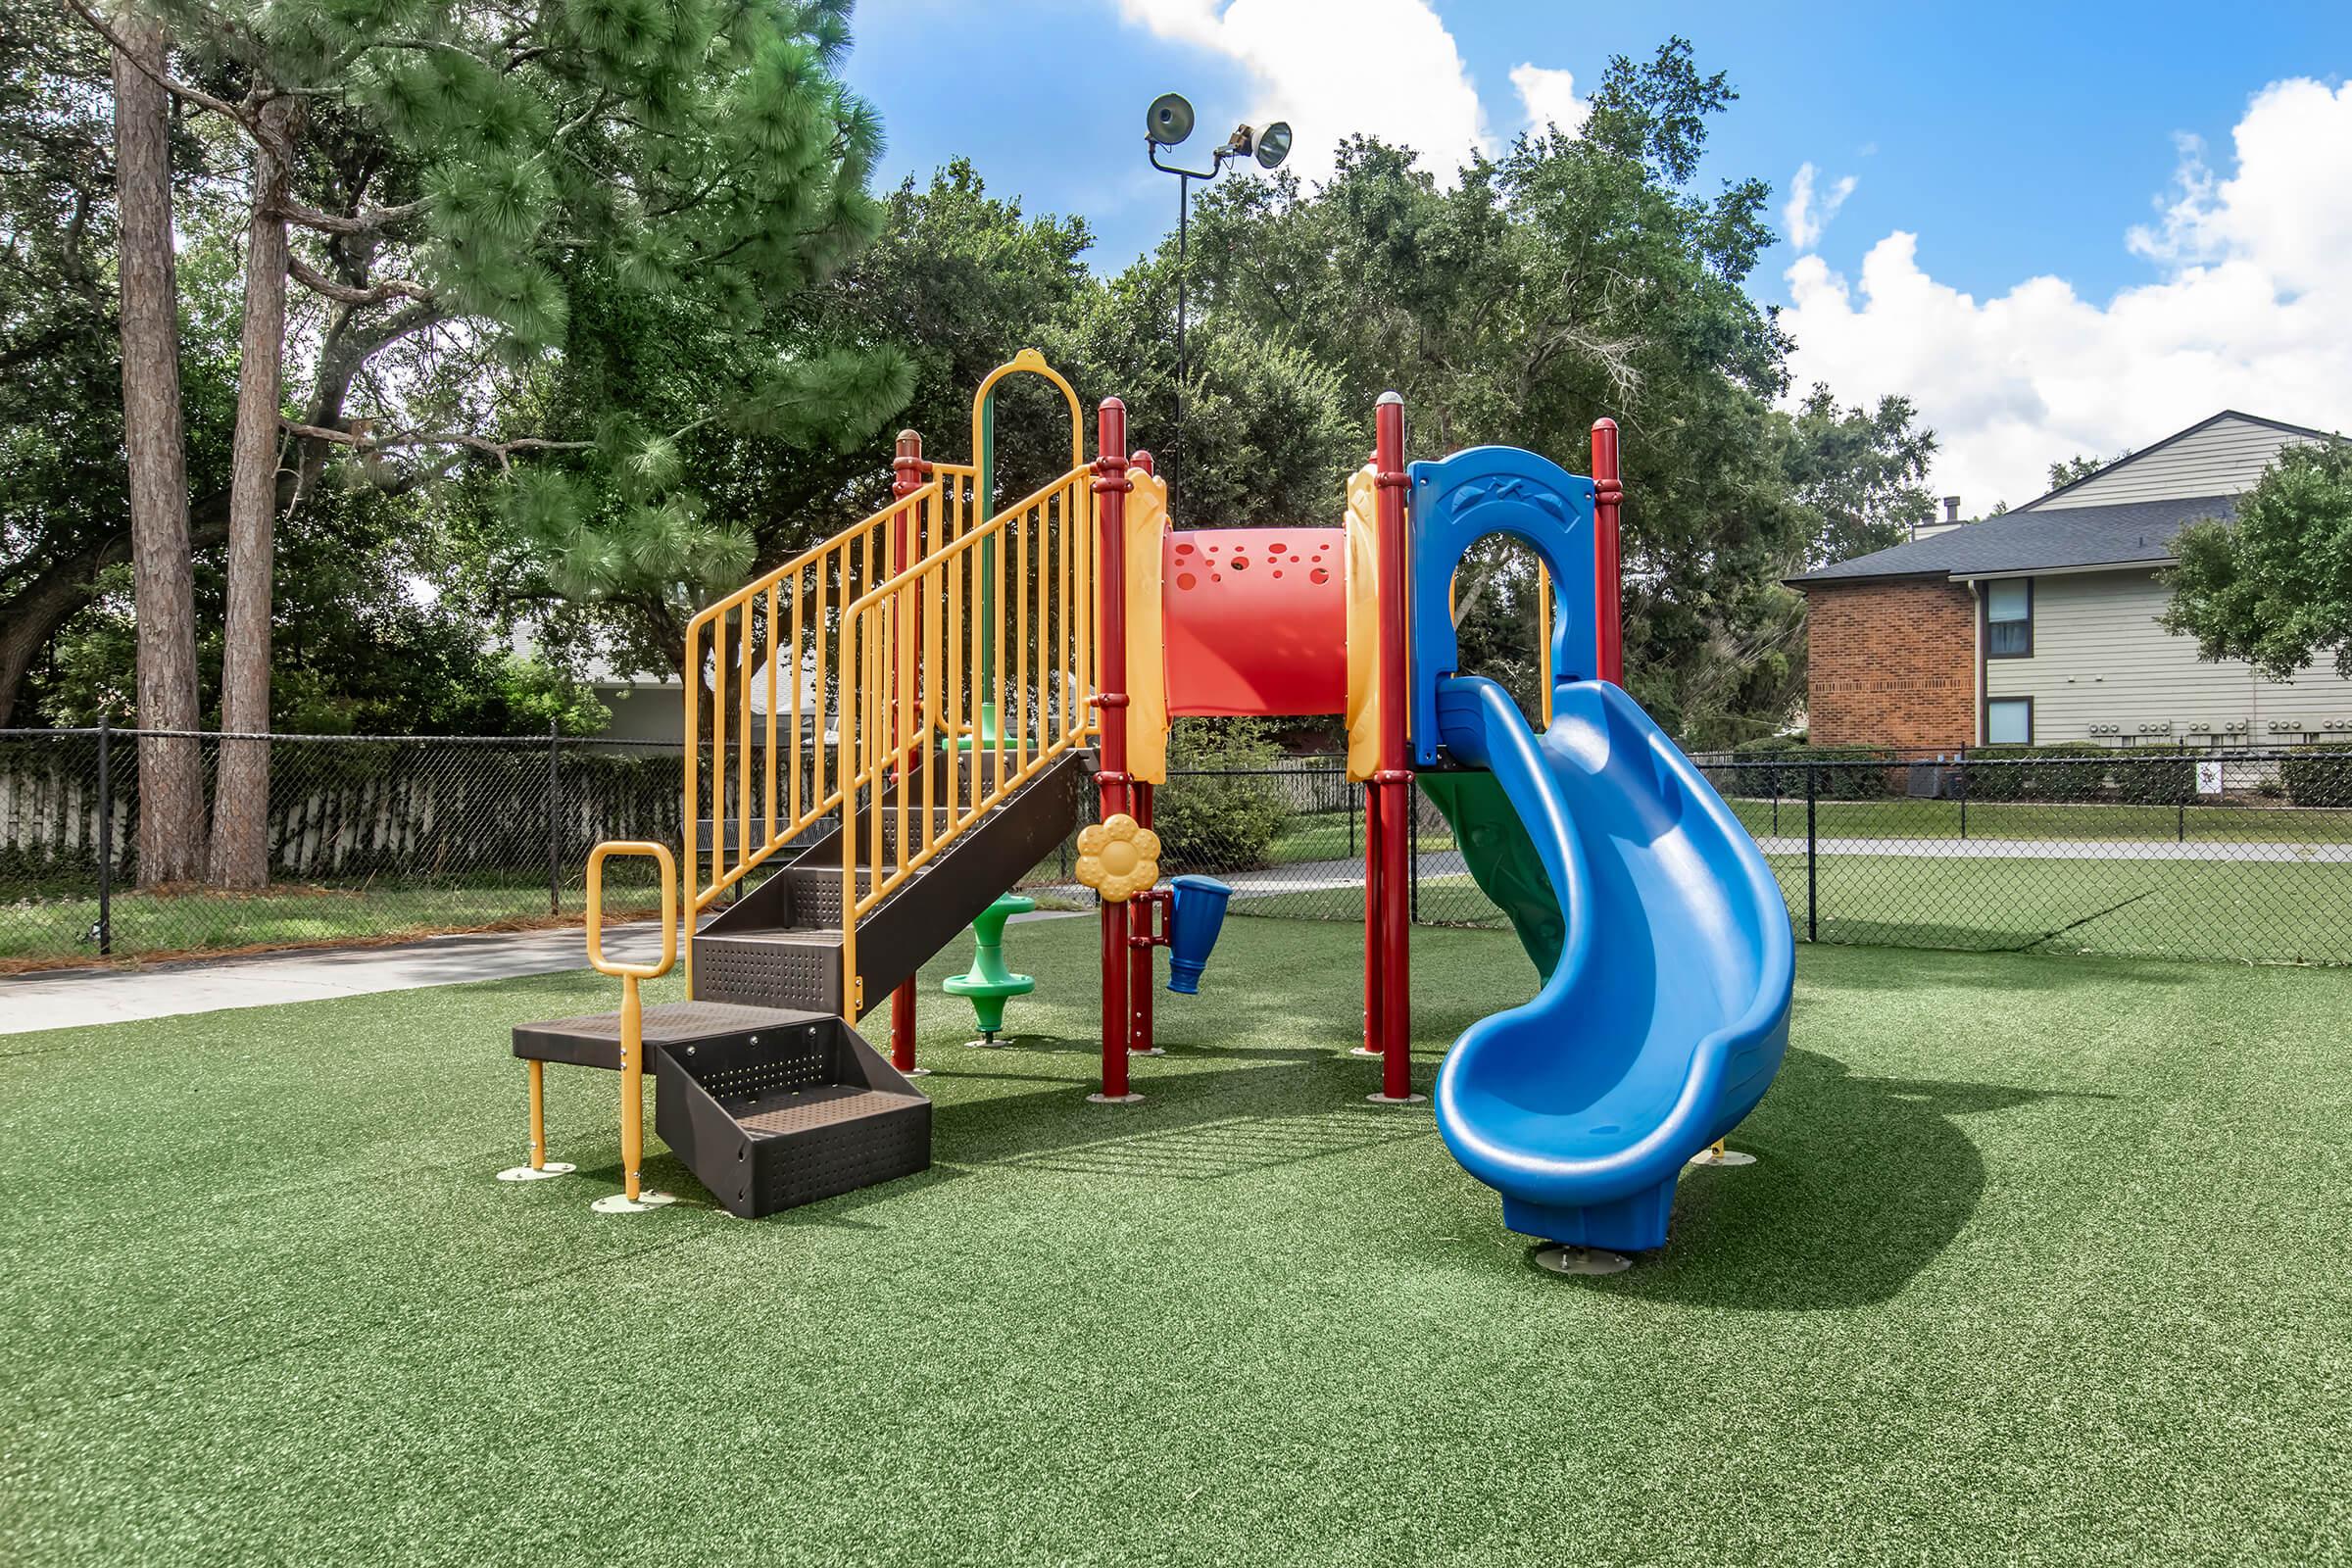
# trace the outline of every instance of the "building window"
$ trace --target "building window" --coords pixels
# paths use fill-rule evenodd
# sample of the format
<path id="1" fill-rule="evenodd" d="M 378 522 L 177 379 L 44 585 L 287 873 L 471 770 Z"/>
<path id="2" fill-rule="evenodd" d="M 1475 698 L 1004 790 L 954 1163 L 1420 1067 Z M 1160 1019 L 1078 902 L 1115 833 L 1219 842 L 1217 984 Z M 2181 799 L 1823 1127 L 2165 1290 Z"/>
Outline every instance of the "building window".
<path id="1" fill-rule="evenodd" d="M 2030 578 L 1990 580 L 1985 585 L 1984 612 L 1985 622 L 1984 657 L 1991 659 L 2028 658 L 2034 653 L 2033 622 L 2033 584 Z"/>
<path id="2" fill-rule="evenodd" d="M 1989 699 L 1986 705 L 1986 743 L 1994 745 L 2027 745 L 2033 742 L 2033 700 L 2029 698 Z"/>

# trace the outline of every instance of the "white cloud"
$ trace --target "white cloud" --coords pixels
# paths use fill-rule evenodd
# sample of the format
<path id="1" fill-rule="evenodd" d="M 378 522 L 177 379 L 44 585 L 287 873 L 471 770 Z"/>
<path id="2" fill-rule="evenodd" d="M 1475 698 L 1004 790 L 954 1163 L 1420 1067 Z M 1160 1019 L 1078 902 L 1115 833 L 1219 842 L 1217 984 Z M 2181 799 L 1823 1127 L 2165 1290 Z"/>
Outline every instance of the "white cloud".
<path id="1" fill-rule="evenodd" d="M 1852 281 L 1807 254 L 1786 271 L 1793 304 L 1781 318 L 1798 344 L 1791 365 L 1796 389 L 1825 380 L 1846 401 L 1899 391 L 1912 396 L 1943 444 L 1932 479 L 1976 514 L 1999 498 L 2017 504 L 2043 492 L 2046 466 L 2059 458 L 2144 446 L 2225 407 L 2326 428 L 2352 428 L 2352 87 L 2289 79 L 2257 93 L 2233 132 L 2234 169 L 2225 177 L 2207 165 L 2204 148 L 2185 141 L 2175 187 L 2152 225 L 2132 229 L 2124 243 L 2159 268 L 2157 279 L 2119 291 L 2103 305 L 2081 297 L 2065 279 L 2035 275 L 1983 301 L 1938 281 L 1921 265 L 1916 235 L 1897 230 L 1875 244 Z"/>
<path id="2" fill-rule="evenodd" d="M 1256 86 L 1246 116 L 1253 125 L 1277 119 L 1291 122 L 1297 138 L 1291 164 L 1309 182 L 1327 179 L 1335 167 L 1335 147 L 1347 134 L 1363 132 L 1414 148 L 1419 165 L 1449 183 L 1471 150 L 1493 148 L 1478 96 L 1454 39 L 1425 0 L 1120 0 L 1123 17 L 1160 36 L 1222 53 L 1249 70 Z M 1197 105 L 1204 116 L 1226 112 L 1216 106 Z M 1221 139 L 1225 124 L 1202 125 Z"/>
<path id="3" fill-rule="evenodd" d="M 1591 110 L 1590 100 L 1577 98 L 1572 71 L 1544 68 L 1525 62 L 1512 70 L 1508 77 L 1519 95 L 1525 114 L 1525 129 L 1540 134 L 1549 125 L 1572 134 L 1581 128 Z"/>
<path id="4" fill-rule="evenodd" d="M 1857 180 L 1853 175 L 1842 176 L 1824 190 L 1817 190 L 1818 172 L 1814 163 L 1804 162 L 1794 175 L 1782 215 L 1789 241 L 1800 251 L 1812 250 L 1836 215 L 1856 188 Z"/>

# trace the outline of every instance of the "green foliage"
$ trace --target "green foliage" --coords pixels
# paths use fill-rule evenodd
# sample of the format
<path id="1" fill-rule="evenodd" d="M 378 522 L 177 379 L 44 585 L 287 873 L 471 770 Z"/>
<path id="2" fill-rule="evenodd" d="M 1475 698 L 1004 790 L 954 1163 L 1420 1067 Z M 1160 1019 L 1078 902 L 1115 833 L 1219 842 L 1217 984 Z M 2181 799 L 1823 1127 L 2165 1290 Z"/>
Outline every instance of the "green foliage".
<path id="1" fill-rule="evenodd" d="M 1719 781 L 1726 785 L 1725 793 L 1753 798 L 1805 799 L 1809 787 L 1819 800 L 1871 800 L 1885 797 L 1899 774 L 1900 763 L 1875 767 L 1852 765 L 1883 760 L 1883 754 L 1869 747 L 1811 747 L 1801 734 L 1756 737 L 1731 747 L 1734 760 L 1742 763 L 1779 762 L 1780 766 L 1744 766 L 1720 770 Z"/>
<path id="2" fill-rule="evenodd" d="M 2274 679 L 2288 680 L 2331 653 L 2336 675 L 2352 679 L 2352 441 L 2339 439 L 2285 448 L 2252 490 L 2239 499 L 2234 525 L 2212 519 L 2190 524 L 2174 541 L 2179 565 L 2168 574 L 2173 596 L 2160 621 L 2169 630 L 2195 637 L 2204 660 L 2243 659 Z"/>
<path id="3" fill-rule="evenodd" d="M 2050 489 L 2056 490 L 2087 477 L 2103 468 L 2132 456 L 2132 449 L 2127 447 L 2113 458 L 2105 459 L 2078 454 L 2050 465 L 2047 471 Z"/>
<path id="4" fill-rule="evenodd" d="M 1715 745 L 1780 727 L 1803 689 L 1802 603 L 1778 582 L 1807 564 L 1886 538 L 1929 504 L 1918 480 L 1932 442 L 1902 399 L 1848 412 L 1819 393 L 1793 416 L 1779 411 L 1788 340 L 1743 286 L 1771 236 L 1762 181 L 1734 181 L 1703 194 L 1692 183 L 1710 125 L 1735 98 L 1723 75 L 1700 73 L 1686 43 L 1674 39 L 1646 61 L 1612 61 L 1582 135 L 1522 136 L 1500 159 L 1473 161 L 1450 190 L 1413 168 L 1411 152 L 1360 137 L 1344 146 L 1332 180 L 1310 195 L 1291 176 L 1219 182 L 1199 197 L 1191 258 L 1196 340 L 1285 341 L 1333 371 L 1356 435 L 1346 464 L 1361 461 L 1373 399 L 1392 386 L 1406 398 L 1409 456 L 1430 459 L 1479 442 L 1516 443 L 1584 472 L 1592 420 L 1608 414 L 1624 426 L 1627 669 L 1636 697 L 1693 745 Z M 1532 699 L 1534 583 L 1504 553 L 1479 565 L 1503 580 L 1472 594 L 1461 630 L 1467 665 L 1506 677 L 1524 704 Z M 1127 339 L 1147 345 L 1173 314 L 1171 246 L 1112 283 L 1106 308 L 1136 322 Z M 1177 489 L 1257 429 L 1250 421 L 1188 421 Z M 1149 398 L 1130 401 L 1138 442 L 1155 446 L 1170 411 Z"/>
<path id="5" fill-rule="evenodd" d="M 1259 719 L 1181 717 L 1173 723 L 1169 756 L 1170 771 L 1196 774 L 1158 792 L 1154 801 L 1154 828 L 1162 840 L 1164 859 L 1174 868 L 1244 869 L 1263 864 L 1274 838 L 1297 813 L 1279 779 L 1250 772 L 1273 769 L 1283 759 L 1275 725 Z"/>
<path id="6" fill-rule="evenodd" d="M 2286 796 L 2292 806 L 2339 808 L 2352 808 L 2352 752 L 2336 745 L 2298 748 L 2280 761 L 2279 772 Z"/>
<path id="7" fill-rule="evenodd" d="M 2105 779 L 2104 762 L 2111 749 L 2091 743 L 2074 742 L 2041 747 L 2022 746 L 1987 747 L 1972 750 L 1970 760 L 1986 764 L 1967 769 L 1965 791 L 1973 802 L 2082 802 L 2099 798 Z M 2030 765 L 2038 760 L 2046 760 L 2047 765 Z"/>

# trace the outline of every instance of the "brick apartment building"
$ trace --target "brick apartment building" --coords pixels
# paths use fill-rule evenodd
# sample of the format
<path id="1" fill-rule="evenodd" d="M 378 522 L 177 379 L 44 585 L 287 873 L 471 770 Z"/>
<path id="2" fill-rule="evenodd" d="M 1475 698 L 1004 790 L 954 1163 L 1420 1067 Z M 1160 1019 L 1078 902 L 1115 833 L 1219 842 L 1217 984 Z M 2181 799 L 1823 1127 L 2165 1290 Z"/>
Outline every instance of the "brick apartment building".
<path id="1" fill-rule="evenodd" d="M 2273 745 L 2352 738 L 2352 685 L 2324 664 L 2287 683 L 2268 681 L 2240 662 L 2200 662 L 2193 639 L 2168 633 L 2155 622 L 2170 595 L 2156 573 L 2173 563 L 2171 539 L 2192 519 L 2234 516 L 2235 503 L 2286 445 L 2328 437 L 2324 431 L 2226 411 L 2018 509 L 1983 521 L 1938 527 L 1908 543 L 1789 579 L 1809 599 L 1809 731 L 1815 744 L 1927 748 L 2086 741 L 2114 745 Z"/>

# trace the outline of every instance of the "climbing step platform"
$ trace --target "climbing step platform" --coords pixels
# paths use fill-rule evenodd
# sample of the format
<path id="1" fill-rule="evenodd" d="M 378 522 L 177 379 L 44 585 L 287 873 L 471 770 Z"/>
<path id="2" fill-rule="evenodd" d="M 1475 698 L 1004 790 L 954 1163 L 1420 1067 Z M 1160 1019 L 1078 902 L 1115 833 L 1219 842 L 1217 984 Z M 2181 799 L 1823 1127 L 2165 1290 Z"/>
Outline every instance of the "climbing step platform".
<path id="1" fill-rule="evenodd" d="M 837 1015 L 706 1001 L 655 1004 L 642 1009 L 643 1040 L 657 1088 L 656 1130 L 728 1211 L 749 1219 L 921 1171 L 930 1164 L 931 1102 Z M 619 1014 L 612 1013 L 529 1023 L 514 1029 L 514 1052 L 518 1057 L 612 1069 L 619 1067 Z"/>

